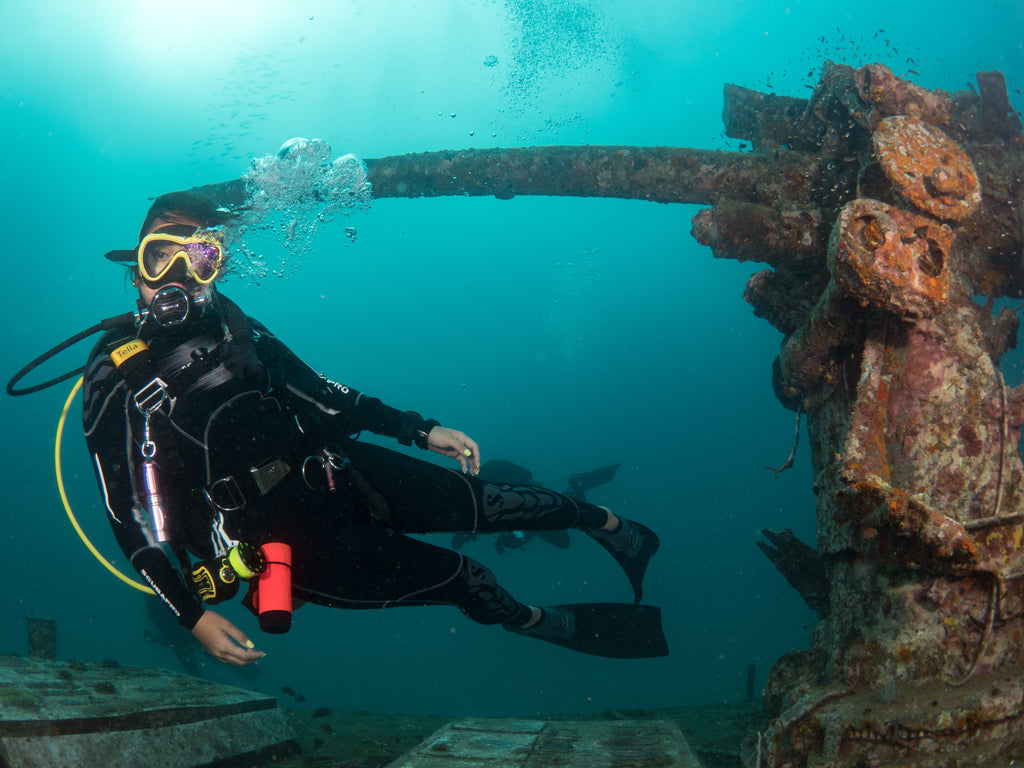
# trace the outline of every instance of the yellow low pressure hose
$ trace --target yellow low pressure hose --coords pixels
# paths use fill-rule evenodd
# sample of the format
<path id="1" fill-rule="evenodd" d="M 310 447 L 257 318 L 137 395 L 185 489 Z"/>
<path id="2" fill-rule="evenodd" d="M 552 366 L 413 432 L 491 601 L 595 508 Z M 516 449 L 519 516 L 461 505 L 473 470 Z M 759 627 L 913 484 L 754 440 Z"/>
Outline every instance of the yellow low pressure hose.
<path id="1" fill-rule="evenodd" d="M 115 576 L 126 584 L 147 594 L 155 594 L 151 588 L 127 576 L 106 560 L 90 541 L 80 526 L 71 509 L 63 482 L 61 464 L 61 450 L 64 425 L 71 405 L 83 382 L 83 378 L 79 377 L 72 389 L 63 408 L 58 424 L 55 442 L 55 466 L 57 483 L 62 502 L 71 523 L 81 540 L 98 561 Z"/>

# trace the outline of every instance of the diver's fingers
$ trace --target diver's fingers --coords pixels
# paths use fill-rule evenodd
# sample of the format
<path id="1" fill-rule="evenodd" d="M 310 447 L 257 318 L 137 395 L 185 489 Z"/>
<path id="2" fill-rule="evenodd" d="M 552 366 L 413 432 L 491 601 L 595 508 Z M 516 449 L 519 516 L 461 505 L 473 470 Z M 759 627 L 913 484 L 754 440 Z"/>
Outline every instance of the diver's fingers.
<path id="1" fill-rule="evenodd" d="M 475 475 L 479 470 L 479 446 L 463 432 L 449 428 L 435 427 L 428 437 L 428 447 L 436 452 L 456 459 L 464 472 L 472 470 Z"/>
<path id="2" fill-rule="evenodd" d="M 243 666 L 259 660 L 266 655 L 264 652 L 242 648 L 233 643 L 227 642 L 222 648 L 219 653 L 214 653 L 215 658 L 224 663 L 239 666 Z"/>
<path id="3" fill-rule="evenodd" d="M 203 614 L 191 632 L 209 653 L 222 662 L 242 666 L 264 657 L 265 653 L 254 650 L 252 641 L 228 620 L 213 611 L 207 610 Z"/>
<path id="4" fill-rule="evenodd" d="M 468 458 L 470 459 L 470 470 L 474 476 L 479 473 L 481 464 L 480 451 L 478 444 L 473 440 L 467 436 L 465 436 L 464 444 L 471 454 Z"/>
<path id="5" fill-rule="evenodd" d="M 224 635 L 224 641 L 218 650 L 220 652 L 213 654 L 222 662 L 234 665 L 241 666 L 249 664 L 262 658 L 266 655 L 265 652 L 255 650 L 254 648 L 244 647 L 238 644 L 232 636 Z M 246 642 L 251 644 L 251 640 Z"/>
<path id="6" fill-rule="evenodd" d="M 471 471 L 474 475 L 479 472 L 480 464 L 480 452 L 478 444 L 471 438 L 463 432 L 459 431 L 453 431 L 454 446 L 457 452 L 457 458 L 464 472 Z"/>
<path id="7" fill-rule="evenodd" d="M 255 644 L 239 629 L 231 623 L 225 620 L 226 626 L 224 630 L 228 636 L 239 647 L 252 650 Z"/>

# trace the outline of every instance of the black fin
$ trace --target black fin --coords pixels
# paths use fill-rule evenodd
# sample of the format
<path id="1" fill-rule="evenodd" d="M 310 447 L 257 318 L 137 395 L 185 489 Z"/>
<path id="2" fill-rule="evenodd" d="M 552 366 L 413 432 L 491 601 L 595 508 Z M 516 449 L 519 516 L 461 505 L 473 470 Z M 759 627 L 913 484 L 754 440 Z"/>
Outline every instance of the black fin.
<path id="1" fill-rule="evenodd" d="M 562 530 L 539 530 L 532 532 L 538 537 L 550 544 L 561 549 L 566 549 L 570 547 L 571 541 L 568 531 Z"/>
<path id="2" fill-rule="evenodd" d="M 527 629 L 505 626 L 509 631 L 555 644 L 579 652 L 610 658 L 652 658 L 668 656 L 669 650 L 662 628 L 660 608 L 654 606 L 612 603 L 588 603 L 543 607 L 543 617 L 533 626 Z"/>
<path id="3" fill-rule="evenodd" d="M 641 524 L 620 517 L 621 527 L 613 532 L 601 530 L 586 530 L 586 534 L 595 540 L 612 555 L 624 570 L 634 591 L 634 603 L 640 603 L 643 593 L 642 583 L 649 561 L 660 546 L 660 540 L 652 530 Z"/>
<path id="4" fill-rule="evenodd" d="M 572 496 L 577 493 L 581 496 L 587 491 L 612 481 L 621 464 L 612 464 L 587 472 L 570 475 L 566 494 Z"/>
<path id="5" fill-rule="evenodd" d="M 477 540 L 477 534 L 473 533 L 468 533 L 460 532 L 454 534 L 452 538 L 451 545 L 456 550 L 460 549 L 468 543 Z"/>

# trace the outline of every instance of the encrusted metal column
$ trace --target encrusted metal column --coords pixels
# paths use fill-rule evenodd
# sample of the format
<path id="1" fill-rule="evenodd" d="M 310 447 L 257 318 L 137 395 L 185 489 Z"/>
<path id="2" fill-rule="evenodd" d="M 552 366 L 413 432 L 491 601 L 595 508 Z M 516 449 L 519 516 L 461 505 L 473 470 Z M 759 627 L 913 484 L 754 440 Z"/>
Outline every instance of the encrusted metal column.
<path id="1" fill-rule="evenodd" d="M 999 72 L 978 73 L 978 92 L 947 93 L 919 88 L 878 63 L 857 69 L 828 62 L 809 101 L 726 86 L 726 133 L 753 144 L 752 154 L 657 147 L 549 147 L 432 152 L 366 161 L 375 196 L 492 195 L 500 199 L 525 194 L 615 197 L 712 205 L 693 219 L 693 235 L 718 257 L 770 264 L 748 281 L 744 298 L 784 336 L 772 375 L 778 400 L 808 421 L 817 523 L 816 548 L 799 541 L 788 531 L 766 531 L 761 547 L 819 616 L 811 647 L 780 658 L 762 695 L 772 723 L 746 745 L 746 764 L 757 768 L 999 766 L 1024 753 L 1024 480 L 1019 444 L 1024 412 L 1024 386 L 1009 388 L 998 368 L 1002 354 L 1016 345 L 1019 320 L 1012 309 L 994 310 L 996 299 L 1023 297 L 1024 133 Z M 198 188 L 228 204 L 245 200 L 245 186 L 238 180 Z"/>
<path id="2" fill-rule="evenodd" d="M 1021 224 L 1005 214 L 1020 200 L 1023 137 L 1007 113 L 994 132 L 984 122 L 986 99 L 924 91 L 876 65 L 856 70 L 830 65 L 792 133 L 858 166 L 857 194 L 837 212 L 822 270 L 805 269 L 803 277 L 760 272 L 748 285 L 747 299 L 786 334 L 775 369 L 775 389 L 783 403 L 806 414 L 813 462 L 818 554 L 827 576 L 829 597 L 809 650 L 789 654 L 775 665 L 764 698 L 775 720 L 749 747 L 748 766 L 992 766 L 1024 751 L 1024 700 L 1017 667 L 1024 661 L 1024 505 L 1020 436 L 1022 393 L 1008 388 L 997 366 L 1002 352 L 1016 344 L 1018 320 L 1009 309 L 994 315 L 991 299 L 1020 294 Z M 810 307 L 805 316 L 775 309 L 788 297 Z M 999 174 L 980 173 L 970 154 L 975 142 L 983 144 L 981 168 L 999 168 Z M 810 306 L 807 287 L 823 285 Z M 1002 219 L 998 237 L 988 229 Z"/>

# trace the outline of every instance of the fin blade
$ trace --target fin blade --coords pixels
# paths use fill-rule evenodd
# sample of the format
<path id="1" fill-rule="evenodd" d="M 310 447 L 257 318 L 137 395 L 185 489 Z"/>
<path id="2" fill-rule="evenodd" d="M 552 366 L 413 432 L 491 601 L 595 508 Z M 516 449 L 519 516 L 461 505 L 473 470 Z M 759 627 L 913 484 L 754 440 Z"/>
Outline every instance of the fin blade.
<path id="1" fill-rule="evenodd" d="M 550 636 L 532 634 L 529 629 L 510 629 L 514 632 L 546 641 L 575 651 L 603 657 L 628 659 L 665 657 L 669 655 L 669 649 L 662 627 L 660 608 L 655 606 L 618 603 L 586 603 L 554 606 L 545 609 L 572 613 L 575 626 L 573 634 L 567 637 L 558 635 Z"/>
<path id="2" fill-rule="evenodd" d="M 586 491 L 607 483 L 614 479 L 616 473 L 621 464 L 615 464 L 602 467 L 587 472 L 570 475 L 569 484 L 570 488 Z"/>
<path id="3" fill-rule="evenodd" d="M 561 549 L 568 549 L 571 545 L 571 540 L 568 531 L 562 530 L 539 530 L 533 532 L 538 537 L 550 544 Z"/>

